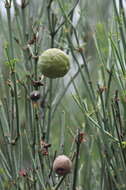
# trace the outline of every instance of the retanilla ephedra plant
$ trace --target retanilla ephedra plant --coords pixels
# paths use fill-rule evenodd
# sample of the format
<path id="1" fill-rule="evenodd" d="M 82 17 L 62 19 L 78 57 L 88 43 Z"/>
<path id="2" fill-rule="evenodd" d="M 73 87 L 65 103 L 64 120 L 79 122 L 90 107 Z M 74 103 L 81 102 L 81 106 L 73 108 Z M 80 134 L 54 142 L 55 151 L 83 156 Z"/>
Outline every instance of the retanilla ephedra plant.
<path id="1" fill-rule="evenodd" d="M 0 50 L 0 190 L 60 190 L 64 189 L 71 190 L 121 190 L 126 189 L 126 121 L 125 117 L 126 109 L 126 65 L 125 67 L 126 57 L 125 53 L 126 41 L 125 33 L 126 27 L 126 13 L 124 1 L 107 1 L 94 0 L 94 6 L 91 5 L 92 1 L 74 0 L 65 1 L 61 0 L 23 0 L 19 1 L 15 0 L 2 0 L 0 6 L 4 5 L 0 15 L 0 41 L 1 45 Z"/>

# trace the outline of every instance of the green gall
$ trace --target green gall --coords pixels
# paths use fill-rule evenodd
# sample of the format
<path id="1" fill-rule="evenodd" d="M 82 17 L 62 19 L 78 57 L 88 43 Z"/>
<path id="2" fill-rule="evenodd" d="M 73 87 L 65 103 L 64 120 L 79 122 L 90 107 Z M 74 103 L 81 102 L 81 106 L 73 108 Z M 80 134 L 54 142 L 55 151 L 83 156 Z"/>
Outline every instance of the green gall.
<path id="1" fill-rule="evenodd" d="M 61 50 L 56 48 L 52 48 L 50 49 L 49 49 L 45 51 L 41 54 L 39 58 L 39 63 L 38 61 L 40 72 L 45 76 L 51 78 L 57 78 L 62 77 L 68 72 L 70 68 L 70 64 L 69 60 L 68 55 Z"/>

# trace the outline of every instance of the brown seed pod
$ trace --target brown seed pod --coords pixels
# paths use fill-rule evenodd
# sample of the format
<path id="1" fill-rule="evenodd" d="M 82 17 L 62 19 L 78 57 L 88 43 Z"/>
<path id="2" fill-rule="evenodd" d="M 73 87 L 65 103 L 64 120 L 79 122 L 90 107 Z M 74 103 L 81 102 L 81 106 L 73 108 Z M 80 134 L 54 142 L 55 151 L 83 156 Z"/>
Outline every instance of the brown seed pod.
<path id="1" fill-rule="evenodd" d="M 53 171 L 57 173 L 57 174 L 62 176 L 67 174 L 71 172 L 72 164 L 71 160 L 66 156 L 64 155 L 60 155 L 54 160 L 53 167 Z"/>
<path id="2" fill-rule="evenodd" d="M 31 100 L 35 102 L 39 100 L 40 98 L 40 92 L 36 90 L 35 90 L 31 92 L 30 95 Z"/>

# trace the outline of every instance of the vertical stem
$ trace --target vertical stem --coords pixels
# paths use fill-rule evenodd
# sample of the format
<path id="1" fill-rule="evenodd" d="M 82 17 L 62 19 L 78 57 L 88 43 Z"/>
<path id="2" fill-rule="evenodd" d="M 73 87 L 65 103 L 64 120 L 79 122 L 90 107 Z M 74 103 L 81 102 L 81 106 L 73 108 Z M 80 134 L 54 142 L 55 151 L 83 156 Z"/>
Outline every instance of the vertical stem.
<path id="1" fill-rule="evenodd" d="M 53 82 L 52 80 L 54 79 L 50 79 L 49 82 L 49 107 L 48 120 L 47 131 L 47 135 L 46 139 L 48 143 L 49 142 L 50 136 L 51 119 L 52 117 L 52 94 L 53 86 Z M 54 34 L 55 26 L 52 25 L 51 15 L 51 11 L 50 7 L 51 9 L 51 5 L 53 1 L 54 0 L 50 0 L 47 6 L 47 10 L 48 18 L 49 27 L 51 38 L 51 48 L 55 47 L 54 46 L 54 36 L 55 36 Z"/>
<path id="2" fill-rule="evenodd" d="M 14 71 L 12 74 L 14 86 L 15 102 L 16 112 L 16 118 L 17 132 L 17 137 L 21 136 L 20 135 L 19 122 L 19 110 L 18 103 L 17 90 L 16 77 L 16 75 Z"/>
<path id="3" fill-rule="evenodd" d="M 37 68 L 38 62 L 38 58 L 35 58 L 34 65 L 34 70 L 35 76 L 35 80 L 37 80 Z M 36 42 L 35 44 L 35 56 L 38 56 L 38 53 L 36 51 Z M 36 91 L 37 89 L 39 87 L 36 87 Z"/>
<path id="4" fill-rule="evenodd" d="M 13 58 L 14 58 L 14 54 L 13 45 L 13 40 L 11 39 L 13 39 L 12 35 L 12 31 L 11 18 L 10 8 L 11 8 L 9 4 L 10 3 L 6 3 L 6 9 L 7 15 L 8 27 L 9 31 L 9 35 L 10 49 L 9 47 L 10 57 Z"/>
<path id="5" fill-rule="evenodd" d="M 124 50 L 125 52 L 126 46 L 126 40 L 124 34 L 123 28 L 123 24 L 120 19 L 120 16 L 122 15 L 119 15 L 116 4 L 116 2 L 117 1 L 113 0 L 113 2 L 115 13 L 117 17 L 117 20 L 118 24 L 121 37 Z M 126 56 L 124 53 L 124 57 L 126 61 Z"/>
<path id="6" fill-rule="evenodd" d="M 75 165 L 74 169 L 73 178 L 72 190 L 76 190 L 77 180 L 78 169 L 79 159 L 80 145 L 80 134 L 78 129 L 77 141 L 76 144 L 76 154 Z"/>
<path id="7" fill-rule="evenodd" d="M 11 1 L 9 2 L 6 1 L 5 8 L 6 6 L 7 17 L 8 23 L 9 39 L 9 49 L 10 55 L 6 55 L 8 56 L 8 59 L 10 63 L 10 65 L 12 64 L 13 70 L 11 67 L 11 75 L 13 83 L 14 89 L 14 96 L 15 102 L 16 118 L 16 123 L 17 135 L 16 140 L 19 136 L 19 111 L 18 104 L 17 87 L 16 80 L 15 67 L 14 58 L 13 43 L 12 30 L 11 15 L 10 11 L 11 5 Z M 9 149 L 11 159 L 11 163 L 13 168 L 11 168 L 12 172 L 11 170 L 13 178 L 15 178 L 17 174 L 17 164 L 15 158 L 15 154 L 14 149 L 12 144 L 10 144 L 9 147 L 10 151 Z M 11 133 L 13 132 L 12 130 Z M 12 61 L 13 63 L 11 63 Z"/>
<path id="8" fill-rule="evenodd" d="M 46 136 L 47 140 L 46 138 L 48 144 L 50 136 L 50 132 L 51 123 L 52 109 L 52 91 L 53 83 L 52 79 L 50 79 L 49 84 L 49 91 L 50 89 L 49 96 L 49 108 L 48 119 L 47 132 L 47 138 Z"/>
<path id="9" fill-rule="evenodd" d="M 6 7 L 8 22 L 9 37 L 10 47 L 9 45 L 10 57 L 8 54 L 8 59 L 11 61 L 13 61 L 9 59 L 12 58 L 10 59 L 14 59 L 13 43 L 12 30 L 11 20 L 10 5 L 8 4 L 7 3 Z M 16 116 L 17 132 L 17 136 L 19 136 L 19 111 L 18 104 L 17 89 L 16 79 L 15 68 L 15 64 L 14 64 L 12 73 L 12 77 L 14 88 L 15 102 L 16 112 Z"/>
<path id="10" fill-rule="evenodd" d="M 24 48 L 27 42 L 26 35 L 26 27 L 27 29 L 26 22 L 26 18 L 25 9 L 27 8 L 22 6 L 22 28 L 23 36 L 22 34 L 23 38 L 23 44 Z M 24 58 L 25 62 L 25 66 L 27 70 L 29 70 L 28 61 L 28 54 L 27 49 L 23 51 Z"/>

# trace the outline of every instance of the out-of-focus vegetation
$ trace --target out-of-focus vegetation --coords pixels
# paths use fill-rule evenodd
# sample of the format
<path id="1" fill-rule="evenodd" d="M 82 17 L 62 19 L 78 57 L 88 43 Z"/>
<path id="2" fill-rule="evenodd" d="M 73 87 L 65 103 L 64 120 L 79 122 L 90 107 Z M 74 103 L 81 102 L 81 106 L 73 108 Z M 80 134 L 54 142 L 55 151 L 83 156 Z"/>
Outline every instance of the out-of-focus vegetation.
<path id="1" fill-rule="evenodd" d="M 126 39 L 125 35 L 126 25 L 126 18 L 125 1 L 95 0 L 71 0 L 67 1 L 63 0 L 23 0 L 19 1 L 13 0 L 2 0 L 0 3 L 2 8 L 0 14 L 0 121 L 0 189 L 23 190 L 50 190 L 54 189 L 83 190 L 126 190 L 126 128 L 126 121 L 125 117 L 126 111 Z M 38 59 L 41 53 L 46 49 L 55 47 L 62 50 L 69 55 L 71 66 L 69 73 L 65 77 L 58 79 L 49 79 L 42 76 L 38 68 Z M 62 177 L 57 175 L 52 169 L 54 158 L 61 154 L 65 154 L 70 158 L 73 164 L 71 173 Z M 39 92 L 40 96 L 39 100 L 34 100 L 33 93 L 35 90 Z"/>

